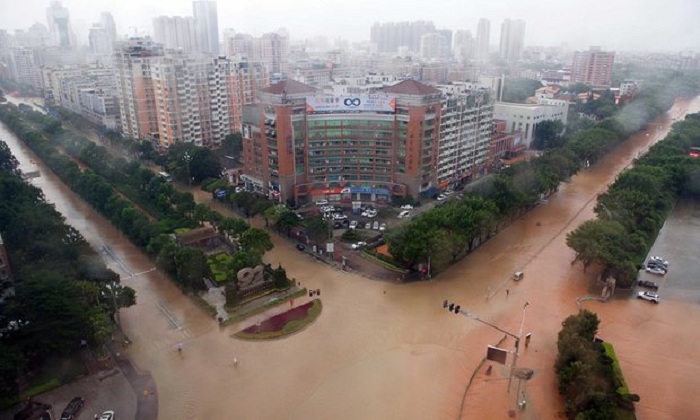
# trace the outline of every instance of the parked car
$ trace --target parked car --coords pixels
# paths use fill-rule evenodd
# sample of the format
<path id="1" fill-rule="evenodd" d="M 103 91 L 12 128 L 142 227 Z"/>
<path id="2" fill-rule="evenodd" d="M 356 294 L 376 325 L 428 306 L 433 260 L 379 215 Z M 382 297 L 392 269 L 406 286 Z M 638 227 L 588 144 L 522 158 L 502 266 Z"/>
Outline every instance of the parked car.
<path id="1" fill-rule="evenodd" d="M 115 418 L 115 412 L 110 410 L 104 412 L 100 415 L 99 420 L 114 420 Z"/>
<path id="2" fill-rule="evenodd" d="M 638 283 L 639 286 L 648 288 L 654 290 L 658 290 L 658 285 L 656 282 L 647 280 L 639 280 Z"/>
<path id="3" fill-rule="evenodd" d="M 74 397 L 68 404 L 64 410 L 61 415 L 60 420 L 73 420 L 78 412 L 84 404 L 84 398 L 80 397 Z"/>
<path id="4" fill-rule="evenodd" d="M 656 256 L 651 256 L 648 258 L 652 261 L 656 261 L 659 262 L 663 265 L 667 267 L 669 265 L 668 261 L 663 258 L 664 257 Z"/>
<path id="5" fill-rule="evenodd" d="M 358 222 L 355 220 L 354 220 L 350 222 L 349 227 L 351 229 L 356 229 L 358 226 Z"/>
<path id="6" fill-rule="evenodd" d="M 400 219 L 410 217 L 410 211 L 406 210 L 404 210 L 399 213 L 397 217 Z"/>
<path id="7" fill-rule="evenodd" d="M 645 270 L 650 273 L 653 274 L 660 275 L 664 275 L 666 274 L 666 270 L 663 269 L 655 266 L 647 266 Z"/>
<path id="8" fill-rule="evenodd" d="M 367 243 L 363 241 L 359 241 L 351 245 L 351 248 L 354 250 L 361 249 L 359 248 L 363 247 L 367 245 Z"/>
<path id="9" fill-rule="evenodd" d="M 365 226 L 365 229 L 372 229 L 372 222 L 367 222 Z"/>
<path id="10" fill-rule="evenodd" d="M 365 211 L 367 212 L 363 212 L 363 214 L 365 217 L 372 218 L 376 217 L 378 213 L 377 210 L 371 209 L 369 209 Z"/>
<path id="11" fill-rule="evenodd" d="M 372 227 L 374 230 L 378 230 L 379 228 L 379 222 L 377 221 L 375 221 L 372 226 Z"/>
<path id="12" fill-rule="evenodd" d="M 666 272 L 668 271 L 667 267 L 662 264 L 659 262 L 653 261 L 649 261 L 646 266 L 647 267 L 651 268 L 655 268 L 663 271 Z"/>
<path id="13" fill-rule="evenodd" d="M 443 194 L 439 194 L 436 199 L 438 200 L 436 201 L 442 201 L 446 199 L 447 197 L 447 196 Z"/>
<path id="14" fill-rule="evenodd" d="M 524 276 L 524 274 L 522 271 L 518 271 L 513 274 L 513 280 L 517 281 L 521 280 Z"/>
<path id="15" fill-rule="evenodd" d="M 332 217 L 334 221 L 335 220 L 343 220 L 347 219 L 347 216 L 343 214 L 334 213 Z"/>
<path id="16" fill-rule="evenodd" d="M 643 299 L 658 304 L 660 299 L 658 294 L 651 292 L 647 291 L 643 291 L 638 293 L 638 297 L 639 299 Z"/>
<path id="17" fill-rule="evenodd" d="M 296 248 L 300 251 L 305 251 L 306 247 L 304 244 L 298 243 L 297 245 L 296 243 Z"/>
<path id="18" fill-rule="evenodd" d="M 404 204 L 406 205 L 402 205 L 400 208 L 404 210 L 412 210 L 414 207 L 410 204 Z"/>
<path id="19" fill-rule="evenodd" d="M 381 223 L 381 224 L 379 228 L 380 231 L 385 231 L 386 229 L 386 223 Z"/>

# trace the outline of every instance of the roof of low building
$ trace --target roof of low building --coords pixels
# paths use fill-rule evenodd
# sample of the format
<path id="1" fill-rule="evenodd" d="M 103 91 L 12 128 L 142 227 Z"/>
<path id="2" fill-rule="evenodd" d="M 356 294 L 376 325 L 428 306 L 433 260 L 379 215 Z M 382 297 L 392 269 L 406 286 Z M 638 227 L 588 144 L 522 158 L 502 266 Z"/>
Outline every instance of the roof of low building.
<path id="1" fill-rule="evenodd" d="M 415 80 L 409 79 L 396 84 L 391 86 L 380 89 L 384 92 L 402 95 L 432 95 L 439 94 L 442 92 L 435 88 L 417 81 Z"/>
<path id="2" fill-rule="evenodd" d="M 273 94 L 289 94 L 293 95 L 295 94 L 312 93 L 316 92 L 316 88 L 294 80 L 288 79 L 275 84 L 268 87 L 262 90 L 263 92 Z"/>

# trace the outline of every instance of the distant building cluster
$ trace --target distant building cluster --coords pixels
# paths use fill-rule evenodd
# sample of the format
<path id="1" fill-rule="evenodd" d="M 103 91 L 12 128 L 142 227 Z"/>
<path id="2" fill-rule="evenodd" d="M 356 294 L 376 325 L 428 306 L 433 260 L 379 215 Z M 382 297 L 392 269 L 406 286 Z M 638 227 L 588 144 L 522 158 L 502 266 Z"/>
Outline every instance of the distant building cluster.
<path id="1" fill-rule="evenodd" d="M 633 64 L 645 62 L 656 68 L 698 69 L 698 55 L 690 52 L 674 55 L 618 54 L 595 46 L 585 51 L 571 51 L 564 45 L 556 47 L 525 46 L 526 21 L 505 18 L 495 40 L 489 19 L 480 19 L 475 30 L 438 28 L 430 21 L 376 23 L 370 28 L 368 41 L 353 43 L 340 39 L 330 40 L 323 36 L 293 42 L 285 28 L 255 36 L 227 28 L 220 31 L 216 1 L 194 0 L 191 16 L 157 16 L 152 19 L 152 36 L 120 34 L 111 13 L 104 11 L 89 29 L 86 41 L 75 38 L 68 8 L 53 0 L 46 11 L 46 25 L 38 23 L 12 34 L 0 29 L 0 77 L 25 95 L 43 96 L 46 106 L 59 106 L 81 115 L 98 126 L 121 133 L 125 138 L 150 140 L 161 150 L 180 143 L 216 148 L 229 133 L 243 133 L 243 166 L 240 178 L 247 188 L 280 200 L 370 202 L 380 204 L 394 196 L 418 198 L 467 183 L 500 165 L 500 159 L 516 156 L 529 147 L 544 121 L 567 122 L 569 103 L 598 99 L 604 90 L 612 90 L 617 103 L 628 101 L 643 88 L 643 80 L 625 80 L 618 86 L 611 86 L 615 63 Z M 498 99 L 512 78 L 538 79 L 544 86 L 523 103 L 507 103 Z M 589 86 L 586 92 L 570 93 L 567 89 L 580 83 Z M 534 63 L 549 63 L 542 71 Z"/>

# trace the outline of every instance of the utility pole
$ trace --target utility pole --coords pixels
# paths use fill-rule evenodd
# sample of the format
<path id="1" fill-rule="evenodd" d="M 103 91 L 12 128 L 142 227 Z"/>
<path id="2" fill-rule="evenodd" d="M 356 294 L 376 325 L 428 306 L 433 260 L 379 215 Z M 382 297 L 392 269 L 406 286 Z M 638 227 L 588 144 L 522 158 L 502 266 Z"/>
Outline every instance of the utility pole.
<path id="1" fill-rule="evenodd" d="M 462 315 L 484 324 L 515 339 L 515 350 L 513 360 L 511 365 L 507 393 L 508 391 L 509 394 L 519 355 L 520 344 L 524 326 L 525 314 L 525 309 L 529 306 L 529 302 L 525 302 L 523 307 L 520 327 L 519 332 L 517 335 L 487 321 L 481 319 L 476 315 L 467 311 L 462 309 L 461 306 L 454 303 L 450 303 L 448 300 L 444 300 L 443 304 L 443 308 L 453 313 Z M 516 407 L 519 396 L 516 394 Z"/>

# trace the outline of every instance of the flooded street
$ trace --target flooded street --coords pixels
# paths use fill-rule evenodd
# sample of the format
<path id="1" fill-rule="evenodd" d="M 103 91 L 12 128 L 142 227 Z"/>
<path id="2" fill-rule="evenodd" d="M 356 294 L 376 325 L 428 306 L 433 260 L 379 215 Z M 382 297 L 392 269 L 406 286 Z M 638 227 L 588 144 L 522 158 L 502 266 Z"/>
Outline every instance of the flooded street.
<path id="1" fill-rule="evenodd" d="M 281 263 L 303 286 L 321 290 L 324 307 L 320 318 L 304 331 L 285 339 L 266 342 L 239 341 L 230 336 L 239 330 L 235 324 L 222 329 L 158 271 L 150 271 L 154 265 L 105 220 L 63 186 L 43 165 L 31 163 L 32 154 L 1 124 L 0 137 L 9 144 L 23 171 L 39 170 L 42 176 L 32 181 L 97 250 L 104 249 L 106 262 L 137 292 L 137 305 L 121 312 L 123 328 L 134 344 L 127 350 L 137 366 L 151 372 L 157 384 L 160 419 L 329 419 L 465 419 L 506 418 L 516 402 L 516 382 L 507 394 L 507 369 L 496 367 L 487 377 L 482 366 L 467 391 L 467 384 L 485 354 L 486 345 L 498 343 L 503 334 L 473 320 L 443 311 L 441 302 L 447 298 L 501 328 L 517 334 L 526 301 L 524 331 L 533 333 L 531 345 L 522 352 L 517 366 L 535 369 L 535 376 L 525 385 L 527 408 L 519 417 L 527 419 L 555 418 L 561 410 L 553 368 L 557 334 L 565 317 L 577 311 L 576 299 L 587 295 L 597 272 L 583 273 L 580 265 L 571 266 L 574 254 L 565 244 L 566 234 L 593 215 L 595 199 L 625 166 L 667 132 L 672 118 L 700 110 L 700 98 L 690 103 L 679 103 L 645 132 L 638 133 L 596 165 L 574 177 L 549 199 L 431 282 L 402 285 L 373 281 L 329 267 L 296 250 L 291 244 L 273 235 L 274 249 L 265 256 L 268 263 Z M 637 407 L 639 419 L 692 418 L 700 409 L 693 391 L 700 375 L 699 337 L 679 331 L 692 331 L 700 318 L 698 299 L 682 299 L 684 283 L 677 281 L 678 299 L 665 299 L 659 305 L 620 296 L 607 303 L 588 301 L 582 305 L 597 312 L 601 319 L 600 337 L 613 342 L 631 390 L 642 397 Z M 513 271 L 525 271 L 525 278 L 516 284 L 510 280 Z M 197 192 L 197 201 L 211 202 L 210 194 Z M 182 356 L 174 349 L 177 342 L 185 342 Z M 513 340 L 507 340 L 500 346 L 513 349 Z"/>

